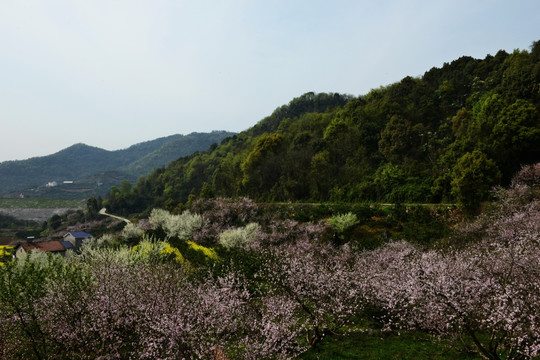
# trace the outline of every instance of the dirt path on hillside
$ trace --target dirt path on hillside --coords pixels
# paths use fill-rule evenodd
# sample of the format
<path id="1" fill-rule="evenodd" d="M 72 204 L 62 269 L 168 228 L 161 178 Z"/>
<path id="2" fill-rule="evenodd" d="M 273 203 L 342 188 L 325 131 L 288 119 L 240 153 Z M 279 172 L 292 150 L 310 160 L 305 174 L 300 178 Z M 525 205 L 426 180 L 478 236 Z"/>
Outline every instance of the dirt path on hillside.
<path id="1" fill-rule="evenodd" d="M 130 220 L 122 217 L 110 214 L 109 215 L 106 211 L 106 208 L 102 208 L 99 212 L 99 214 L 110 217 L 126 222 L 128 224 L 132 223 L 131 222 Z"/>

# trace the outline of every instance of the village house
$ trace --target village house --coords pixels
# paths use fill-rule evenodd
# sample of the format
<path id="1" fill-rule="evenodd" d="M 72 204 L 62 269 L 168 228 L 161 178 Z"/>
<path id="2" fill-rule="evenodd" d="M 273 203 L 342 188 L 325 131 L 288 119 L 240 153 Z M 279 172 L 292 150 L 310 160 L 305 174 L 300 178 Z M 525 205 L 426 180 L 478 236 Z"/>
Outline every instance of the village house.
<path id="1" fill-rule="evenodd" d="M 40 241 L 22 242 L 15 247 L 15 256 L 19 257 L 30 251 L 35 251 L 46 252 L 64 255 L 68 249 L 75 251 L 79 249 L 84 241 L 88 239 L 93 239 L 92 235 L 86 232 L 69 232 L 64 235 L 63 240 Z"/>
<path id="2" fill-rule="evenodd" d="M 21 243 L 15 247 L 15 256 L 19 257 L 25 254 L 30 251 L 50 252 L 51 253 L 64 254 L 67 248 L 59 241 L 37 241 L 35 242 L 29 242 Z"/>
<path id="3" fill-rule="evenodd" d="M 64 235 L 64 242 L 69 242 L 73 245 L 73 249 L 76 250 L 80 248 L 85 240 L 89 240 L 93 238 L 93 236 L 92 235 L 88 233 L 83 231 L 78 231 L 80 232 L 69 232 Z"/>

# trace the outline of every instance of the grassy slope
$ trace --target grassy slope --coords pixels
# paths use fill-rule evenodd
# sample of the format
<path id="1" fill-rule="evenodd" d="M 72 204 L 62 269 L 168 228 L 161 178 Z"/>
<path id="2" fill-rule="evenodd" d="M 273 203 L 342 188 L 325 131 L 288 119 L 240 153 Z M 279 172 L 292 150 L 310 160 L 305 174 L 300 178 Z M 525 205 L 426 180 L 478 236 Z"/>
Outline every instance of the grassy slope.
<path id="1" fill-rule="evenodd" d="M 474 354 L 466 353 L 450 347 L 447 344 L 439 342 L 434 338 L 422 333 L 415 333 L 405 332 L 399 335 L 395 333 L 382 333 L 378 331 L 372 332 L 357 332 L 351 333 L 345 336 L 332 336 L 327 338 L 315 348 L 305 353 L 301 358 L 304 360 L 329 360 L 352 359 L 356 360 L 381 359 L 442 360 L 459 359 L 480 359 L 480 357 Z"/>

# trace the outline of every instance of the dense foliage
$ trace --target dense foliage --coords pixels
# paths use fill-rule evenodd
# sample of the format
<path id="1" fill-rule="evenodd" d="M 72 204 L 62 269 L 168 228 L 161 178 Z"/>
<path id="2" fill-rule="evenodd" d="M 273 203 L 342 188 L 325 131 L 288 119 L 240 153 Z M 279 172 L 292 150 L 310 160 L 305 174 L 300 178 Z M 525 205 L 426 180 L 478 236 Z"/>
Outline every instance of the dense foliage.
<path id="1" fill-rule="evenodd" d="M 444 66 L 356 98 L 335 94 L 305 94 L 282 107 L 250 129 L 201 152 L 180 159 L 132 184 L 126 181 L 113 188 L 106 199 L 90 198 L 83 218 L 96 219 L 102 205 L 117 213 L 139 213 L 133 222 L 85 243 L 81 250 L 63 257 L 34 253 L 12 260 L 4 251 L 0 268 L 0 359 L 156 359 L 291 359 L 310 355 L 334 339 L 353 338 L 359 334 L 372 334 L 381 339 L 387 335 L 436 340 L 443 349 L 451 348 L 457 356 L 499 360 L 535 359 L 540 356 L 540 85 L 540 42 L 534 43 L 530 51 L 501 52 L 481 60 L 464 57 Z M 462 209 L 473 212 L 488 198 L 481 214 L 448 228 L 441 219 L 454 216 L 454 206 L 403 205 L 402 202 L 455 201 Z M 329 201 L 318 205 L 292 201 Z M 57 224 L 51 220 L 47 225 L 51 232 Z M 354 344 L 357 354 L 363 351 L 360 344 Z M 369 205 L 369 201 L 396 203 Z"/>
<path id="2" fill-rule="evenodd" d="M 276 109 L 274 113 L 246 131 L 224 140 L 220 146 L 178 160 L 140 180 L 128 195 L 117 197 L 114 193 L 107 201 L 110 208 L 123 213 L 137 212 L 156 207 L 180 210 L 190 197 L 247 196 L 257 201 L 345 201 L 414 202 L 457 202 L 466 210 L 473 210 L 488 197 L 491 186 L 499 184 L 507 185 L 512 175 L 522 165 L 540 160 L 540 42 L 535 42 L 529 51 L 499 52 L 482 60 L 465 56 L 437 68 L 433 68 L 418 78 L 407 77 L 397 83 L 377 89 L 357 98 L 337 94 L 307 93 Z"/>
<path id="3" fill-rule="evenodd" d="M 377 332 L 391 331 L 420 332 L 467 353 L 475 353 L 486 359 L 529 359 L 540 355 L 540 240 L 540 164 L 525 167 L 517 173 L 508 189 L 498 188 L 495 193 L 497 199 L 486 212 L 471 222 L 458 227 L 450 237 L 429 249 L 403 241 L 388 241 L 375 249 L 363 250 L 350 241 L 347 231 L 356 227 L 361 219 L 353 212 L 336 214 L 323 221 L 301 223 L 288 219 L 278 212 L 267 213 L 250 199 L 201 199 L 194 202 L 190 210 L 177 215 L 162 209 L 153 210 L 148 218 L 126 227 L 119 239 L 109 235 L 87 242 L 80 253 L 61 257 L 33 253 L 0 266 L 0 358 L 50 359 L 59 358 L 156 359 L 292 359 L 316 347 L 327 339 L 354 331 Z M 340 234 L 342 242 L 336 245 L 331 235 Z"/>

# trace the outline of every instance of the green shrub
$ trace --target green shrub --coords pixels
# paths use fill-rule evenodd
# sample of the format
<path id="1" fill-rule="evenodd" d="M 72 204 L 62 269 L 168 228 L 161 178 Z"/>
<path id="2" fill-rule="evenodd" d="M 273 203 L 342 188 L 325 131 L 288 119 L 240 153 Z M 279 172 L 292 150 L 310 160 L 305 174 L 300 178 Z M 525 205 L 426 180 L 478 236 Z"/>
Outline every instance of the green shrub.
<path id="1" fill-rule="evenodd" d="M 145 239 L 131 249 L 134 258 L 140 261 L 158 261 L 165 260 L 173 262 L 180 264 L 184 264 L 184 258 L 179 250 L 168 243 L 163 241 L 153 241 L 149 239 Z"/>
<path id="2" fill-rule="evenodd" d="M 153 229 L 162 229 L 168 238 L 177 238 L 184 241 L 191 240 L 194 232 L 204 226 L 205 222 L 203 217 L 198 214 L 193 214 L 189 211 L 185 211 L 179 215 L 174 215 L 163 209 L 154 209 L 151 213 L 149 219 Z"/>
<path id="3" fill-rule="evenodd" d="M 134 224 L 132 223 L 128 223 L 123 229 L 121 233 L 121 236 L 126 239 L 134 239 L 141 238 L 144 234 L 144 230 L 141 229 Z"/>
<path id="4" fill-rule="evenodd" d="M 349 229 L 355 225 L 359 222 L 357 216 L 351 212 L 348 213 L 337 215 L 332 216 L 328 221 L 331 226 L 338 234 L 342 234 Z"/>
<path id="5" fill-rule="evenodd" d="M 220 235 L 219 239 L 219 243 L 226 248 L 243 247 L 249 244 L 251 240 L 255 238 L 260 228 L 260 226 L 256 223 L 251 223 L 243 227 L 232 229 L 226 230 Z"/>
<path id="6" fill-rule="evenodd" d="M 82 247 L 88 249 L 94 249 L 113 248 L 117 248 L 120 246 L 120 242 L 116 235 L 110 234 L 104 234 L 104 236 L 87 239 L 83 241 Z"/>

